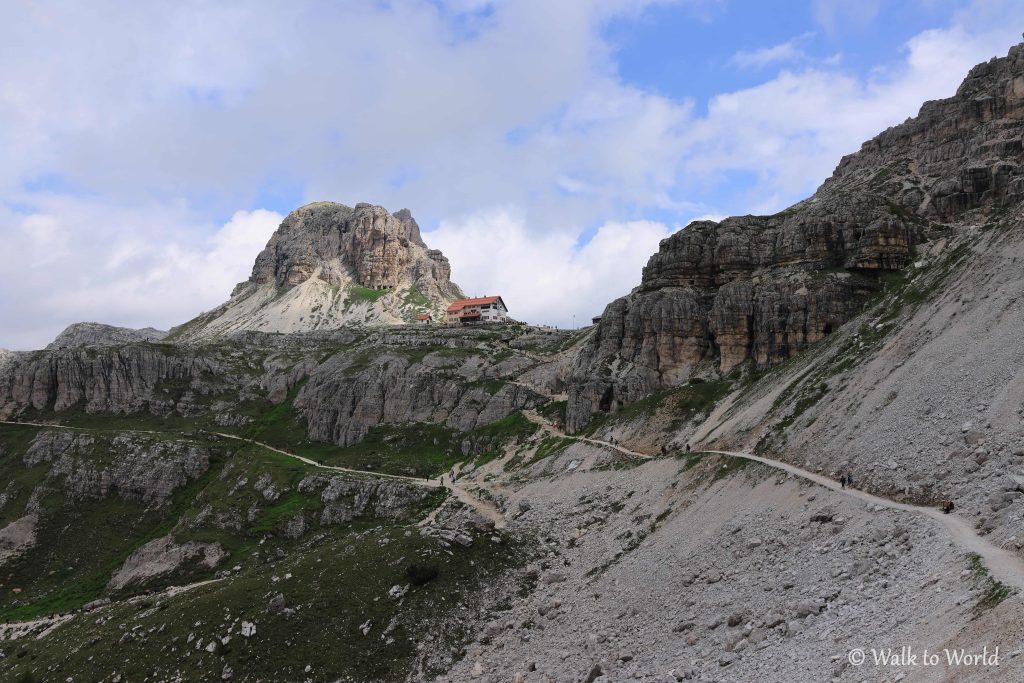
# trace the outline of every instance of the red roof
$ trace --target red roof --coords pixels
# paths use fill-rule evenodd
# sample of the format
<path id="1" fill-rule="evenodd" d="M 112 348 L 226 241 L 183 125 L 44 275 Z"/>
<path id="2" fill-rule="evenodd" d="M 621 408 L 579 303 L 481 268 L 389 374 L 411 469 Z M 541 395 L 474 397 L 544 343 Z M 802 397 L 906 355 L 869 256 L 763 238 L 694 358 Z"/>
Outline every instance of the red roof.
<path id="1" fill-rule="evenodd" d="M 475 306 L 494 303 L 502 299 L 500 296 L 488 296 L 486 297 L 472 298 L 459 300 L 454 302 L 447 308 L 447 312 L 451 313 L 455 313 L 468 306 Z M 503 300 L 501 305 L 504 305 Z"/>
<path id="2" fill-rule="evenodd" d="M 422 321 L 431 319 L 431 316 L 428 314 L 424 314 L 417 317 L 417 320 Z"/>

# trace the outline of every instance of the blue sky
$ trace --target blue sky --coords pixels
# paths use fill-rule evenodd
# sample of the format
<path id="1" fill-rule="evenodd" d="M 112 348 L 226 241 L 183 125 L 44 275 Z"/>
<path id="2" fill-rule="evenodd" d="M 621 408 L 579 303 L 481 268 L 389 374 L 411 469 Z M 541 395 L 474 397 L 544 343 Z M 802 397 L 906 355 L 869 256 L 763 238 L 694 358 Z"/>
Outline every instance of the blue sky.
<path id="1" fill-rule="evenodd" d="M 516 316 L 534 322 L 565 325 L 592 315 L 639 282 L 640 270 L 660 240 L 697 218 L 775 212 L 813 192 L 841 158 L 878 132 L 915 114 L 923 100 L 951 95 L 971 65 L 1002 54 L 1020 38 L 1024 5 L 1002 0 L 825 0 L 765 2 L 718 0 L 352 0 L 348 2 L 190 1 L 176 4 L 54 1 L 0 7 L 0 146 L 0 249 L 10 256 L 0 264 L 0 348 L 41 347 L 70 322 L 87 319 L 123 325 L 169 327 L 225 300 L 285 213 L 307 201 L 371 202 L 414 211 L 429 241 L 452 259 L 455 280 L 471 293 L 502 293 Z M 491 262 L 476 258 L 482 242 L 495 251 Z"/>

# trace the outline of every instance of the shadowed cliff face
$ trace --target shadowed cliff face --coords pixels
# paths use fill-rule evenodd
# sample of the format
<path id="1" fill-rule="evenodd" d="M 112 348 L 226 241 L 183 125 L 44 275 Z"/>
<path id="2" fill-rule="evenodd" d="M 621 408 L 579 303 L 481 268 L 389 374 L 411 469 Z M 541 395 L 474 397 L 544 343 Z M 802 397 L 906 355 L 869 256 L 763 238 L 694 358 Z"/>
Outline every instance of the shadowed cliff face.
<path id="1" fill-rule="evenodd" d="M 572 431 L 587 424 L 593 411 L 608 411 L 658 390 L 683 384 L 697 368 L 724 374 L 748 361 L 761 368 L 782 362 L 830 334 L 857 313 L 880 288 L 879 275 L 904 268 L 911 262 L 915 245 L 949 228 L 948 224 L 983 224 L 1019 201 L 1024 192 L 1024 176 L 1021 172 L 1021 119 L 1024 114 L 1024 48 L 1017 46 L 1005 57 L 974 67 L 953 98 L 925 103 L 917 117 L 888 130 L 863 145 L 860 151 L 846 157 L 815 195 L 774 216 L 748 216 L 693 223 L 663 242 L 644 269 L 641 284 L 630 294 L 611 303 L 571 371 L 567 425 Z"/>

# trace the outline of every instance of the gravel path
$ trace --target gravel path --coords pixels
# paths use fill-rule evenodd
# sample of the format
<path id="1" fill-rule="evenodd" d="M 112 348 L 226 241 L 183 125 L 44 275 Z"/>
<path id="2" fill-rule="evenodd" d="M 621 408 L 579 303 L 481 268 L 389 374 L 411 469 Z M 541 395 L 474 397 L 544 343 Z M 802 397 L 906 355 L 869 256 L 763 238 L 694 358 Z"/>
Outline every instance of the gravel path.
<path id="1" fill-rule="evenodd" d="M 751 454 L 733 451 L 709 450 L 704 452 L 751 460 L 805 479 L 844 495 L 885 508 L 920 514 L 937 522 L 948 532 L 953 542 L 967 552 L 975 553 L 981 557 L 990 574 L 996 579 L 1020 591 L 1024 591 L 1024 561 L 1013 553 L 994 545 L 983 538 L 962 518 L 953 514 L 946 514 L 932 507 L 899 503 L 852 488 L 844 488 L 832 479 L 787 463 Z M 654 457 L 649 454 L 639 453 L 605 441 L 578 436 L 567 435 L 555 428 L 536 412 L 524 410 L 523 415 L 552 434 L 609 448 L 630 456 L 648 459 Z"/>
<path id="2" fill-rule="evenodd" d="M 946 514 L 935 508 L 899 503 L 848 487 L 844 488 L 837 482 L 828 477 L 805 470 L 790 464 L 742 452 L 710 450 L 705 452 L 755 461 L 800 477 L 841 494 L 881 507 L 920 514 L 937 522 L 946 529 L 955 543 L 966 551 L 978 554 L 984 561 L 987 568 L 992 576 L 1002 582 L 1024 592 L 1024 561 L 1013 553 L 993 545 L 983 538 L 962 518 L 953 514 Z"/>
<path id="3" fill-rule="evenodd" d="M 937 522 L 946 529 L 953 541 L 965 551 L 975 553 L 982 558 L 990 574 L 996 579 L 1020 591 L 1024 591 L 1024 561 L 1013 553 L 992 544 L 983 538 L 962 518 L 953 514 L 945 514 L 936 508 L 899 503 L 851 488 L 844 488 L 832 479 L 787 463 L 742 452 L 710 450 L 705 452 L 754 461 L 802 478 L 839 493 L 881 507 L 920 514 Z M 504 528 L 506 523 L 503 514 L 493 505 L 476 497 L 450 476 L 442 475 L 438 480 L 432 480 L 325 465 L 308 458 L 282 450 L 255 440 L 225 433 L 212 432 L 221 437 L 247 442 L 300 461 L 313 467 L 330 471 L 393 479 L 428 488 L 447 488 L 463 503 L 473 508 L 486 518 L 494 522 L 496 528 Z M 552 434 L 612 449 L 629 456 L 647 459 L 654 457 L 649 454 L 640 453 L 606 441 L 579 436 L 567 435 L 554 427 L 535 411 L 523 410 L 524 416 Z M 6 421 L 12 424 L 68 429 L 77 428 L 41 423 Z"/>
<path id="4" fill-rule="evenodd" d="M 259 441 L 226 433 L 210 432 L 216 435 L 226 438 L 246 442 L 294 459 L 316 468 L 331 471 L 397 480 L 427 488 L 440 488 L 444 485 L 441 480 L 426 479 L 401 475 L 397 475 L 321 464 L 309 458 L 280 449 Z"/>
<path id="5" fill-rule="evenodd" d="M 654 457 L 644 453 L 633 451 L 622 446 L 605 441 L 577 435 L 568 435 L 561 430 L 556 428 L 552 425 L 544 418 L 534 411 L 525 409 L 521 411 L 528 420 L 538 425 L 548 432 L 559 437 L 571 439 L 609 448 L 631 457 L 646 459 Z"/>

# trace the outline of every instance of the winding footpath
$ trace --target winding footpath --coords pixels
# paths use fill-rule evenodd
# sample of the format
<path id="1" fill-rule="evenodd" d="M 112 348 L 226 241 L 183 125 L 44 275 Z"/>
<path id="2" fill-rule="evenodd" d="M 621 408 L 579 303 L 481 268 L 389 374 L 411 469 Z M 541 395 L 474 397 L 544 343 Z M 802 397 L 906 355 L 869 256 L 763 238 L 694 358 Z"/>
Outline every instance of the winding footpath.
<path id="1" fill-rule="evenodd" d="M 781 461 L 738 451 L 714 450 L 697 451 L 753 461 L 809 481 L 840 494 L 883 508 L 919 514 L 934 521 L 946 530 L 953 542 L 966 552 L 975 553 L 982 558 L 990 576 L 1024 593 L 1024 561 L 1014 553 L 991 543 L 979 535 L 966 520 L 954 514 L 945 514 L 936 508 L 900 503 L 852 488 L 844 488 L 833 479 Z M 457 465 L 448 473 L 435 480 L 373 472 L 320 464 L 314 460 L 247 438 L 220 432 L 211 432 L 221 437 L 249 443 L 297 460 L 314 468 L 350 474 L 396 480 L 431 489 L 444 488 L 450 490 L 459 501 L 473 508 L 500 529 L 506 526 L 505 516 L 493 504 L 474 495 L 460 482 L 456 481 L 461 466 Z M 639 452 L 602 440 L 567 434 L 556 428 L 533 410 L 523 410 L 524 416 L 550 434 L 611 449 L 630 457 L 651 459 L 656 456 Z M 83 431 L 97 431 L 42 423 L 6 421 L 0 424 L 12 424 Z M 426 519 L 433 520 L 436 511 Z M 142 433 L 160 433 L 136 430 Z"/>
<path id="2" fill-rule="evenodd" d="M 953 542 L 967 552 L 975 553 L 982 558 L 991 576 L 1005 584 L 1024 592 L 1024 561 L 1015 554 L 991 543 L 977 534 L 967 521 L 955 514 L 945 514 L 937 508 L 900 503 L 851 488 L 844 488 L 831 478 L 805 470 L 790 464 L 742 452 L 714 450 L 706 450 L 702 452 L 754 461 L 810 481 L 836 492 L 870 504 L 890 509 L 920 514 L 934 521 L 947 530 Z"/>
<path id="3" fill-rule="evenodd" d="M 798 467 L 788 463 L 743 452 L 719 450 L 700 450 L 693 453 L 701 452 L 754 461 L 809 481 L 843 495 L 883 508 L 919 514 L 934 521 L 946 530 L 953 542 L 966 552 L 975 553 L 982 558 L 986 567 L 993 578 L 1024 593 L 1024 561 L 1014 553 L 991 543 L 979 535 L 966 520 L 956 514 L 946 514 L 932 507 L 900 503 L 852 488 L 844 488 L 833 479 Z M 610 448 L 628 456 L 649 459 L 656 457 L 649 454 L 639 453 L 609 442 L 580 436 L 568 435 L 557 429 L 535 412 L 524 410 L 524 416 L 553 435 Z"/>
<path id="4" fill-rule="evenodd" d="M 448 489 L 460 502 L 474 509 L 484 518 L 491 521 L 498 530 L 506 527 L 505 517 L 495 505 L 474 495 L 462 483 L 455 480 L 461 468 L 461 464 L 455 466 L 451 473 L 441 475 L 438 479 L 426 479 L 322 464 L 310 458 L 289 452 L 260 441 L 227 433 L 217 432 L 207 432 L 220 437 L 251 444 L 296 460 L 317 469 L 365 477 L 393 480 L 425 488 L 435 489 L 442 488 Z M 7 424 L 87 432 L 99 430 L 44 423 L 13 421 L 0 421 L 0 425 Z M 157 434 L 162 432 L 142 430 L 115 430 L 151 434 Z M 427 519 L 432 521 L 436 515 L 436 509 Z"/>
<path id="5" fill-rule="evenodd" d="M 533 410 L 523 409 L 522 413 L 529 421 L 538 425 L 547 432 L 555 436 L 583 442 L 611 449 L 628 456 L 643 459 L 650 459 L 654 457 L 652 455 L 630 450 L 617 444 L 602 440 L 576 435 L 568 435 L 563 431 L 555 427 Z"/>
<path id="6" fill-rule="evenodd" d="M 248 443 L 296 460 L 315 468 L 324 470 L 400 481 L 422 487 L 435 489 L 443 486 L 440 480 L 428 479 L 362 470 L 322 464 L 312 459 L 277 448 L 265 443 L 248 438 L 219 432 L 209 432 L 215 435 L 234 440 Z"/>

